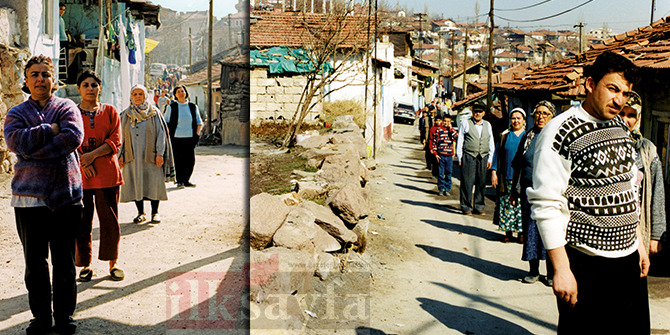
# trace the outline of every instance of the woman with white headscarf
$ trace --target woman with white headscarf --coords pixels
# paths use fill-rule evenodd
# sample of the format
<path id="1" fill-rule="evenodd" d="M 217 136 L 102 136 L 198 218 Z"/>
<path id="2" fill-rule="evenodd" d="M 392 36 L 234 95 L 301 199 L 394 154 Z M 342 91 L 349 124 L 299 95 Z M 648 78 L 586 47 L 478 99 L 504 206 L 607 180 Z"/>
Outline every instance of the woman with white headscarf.
<path id="1" fill-rule="evenodd" d="M 144 200 L 149 200 L 151 204 L 151 222 L 156 223 L 161 221 L 158 209 L 160 200 L 168 200 L 165 182 L 174 180 L 174 167 L 171 144 L 168 137 L 167 126 L 162 114 L 154 105 L 149 102 L 146 88 L 141 85 L 136 85 L 131 90 L 131 104 L 122 114 L 121 119 L 123 142 L 119 151 L 119 163 L 123 170 L 123 176 L 125 183 L 121 188 L 120 201 L 125 202 L 134 201 L 139 214 L 132 220 L 136 223 L 141 223 L 147 220 L 144 210 Z"/>

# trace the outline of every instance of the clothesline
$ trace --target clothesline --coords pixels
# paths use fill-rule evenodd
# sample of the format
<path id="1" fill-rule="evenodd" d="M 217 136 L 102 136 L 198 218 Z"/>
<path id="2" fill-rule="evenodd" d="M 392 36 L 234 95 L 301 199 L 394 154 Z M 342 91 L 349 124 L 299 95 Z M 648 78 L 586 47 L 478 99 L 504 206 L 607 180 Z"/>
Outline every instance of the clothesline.
<path id="1" fill-rule="evenodd" d="M 124 11 L 117 15 L 107 23 L 104 26 L 103 24 L 103 29 L 105 29 L 116 20 L 127 12 L 128 12 L 131 10 L 129 9 L 124 10 Z"/>

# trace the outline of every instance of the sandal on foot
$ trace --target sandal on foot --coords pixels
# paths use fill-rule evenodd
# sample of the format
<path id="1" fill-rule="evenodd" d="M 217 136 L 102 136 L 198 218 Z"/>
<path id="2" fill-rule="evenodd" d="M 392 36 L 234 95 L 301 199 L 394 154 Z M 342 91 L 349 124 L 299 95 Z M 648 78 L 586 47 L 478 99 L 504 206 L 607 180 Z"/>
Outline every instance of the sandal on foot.
<path id="1" fill-rule="evenodd" d="M 110 270 L 110 275 L 112 280 L 116 281 L 120 281 L 124 279 L 125 277 L 124 271 L 118 268 L 115 267 Z"/>
<path id="2" fill-rule="evenodd" d="M 133 220 L 134 223 L 138 224 L 146 221 L 146 215 L 144 214 L 138 214 Z"/>
<path id="3" fill-rule="evenodd" d="M 79 274 L 79 280 L 83 282 L 87 282 L 91 280 L 92 278 L 93 272 L 91 268 L 87 267 L 83 269 L 82 269 Z"/>

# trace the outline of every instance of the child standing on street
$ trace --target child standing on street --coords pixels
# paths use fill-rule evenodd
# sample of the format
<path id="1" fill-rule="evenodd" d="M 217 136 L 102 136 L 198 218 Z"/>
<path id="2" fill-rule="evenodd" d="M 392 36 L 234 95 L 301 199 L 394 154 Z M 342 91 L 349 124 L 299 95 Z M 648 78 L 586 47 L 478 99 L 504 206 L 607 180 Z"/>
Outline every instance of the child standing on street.
<path id="1" fill-rule="evenodd" d="M 443 195 L 450 196 L 451 185 L 452 185 L 451 179 L 454 150 L 454 143 L 457 139 L 458 133 L 451 125 L 451 117 L 447 115 L 436 117 L 436 125 L 430 129 L 430 150 L 436 159 L 438 167 L 437 183 L 438 189 L 438 195 Z"/>

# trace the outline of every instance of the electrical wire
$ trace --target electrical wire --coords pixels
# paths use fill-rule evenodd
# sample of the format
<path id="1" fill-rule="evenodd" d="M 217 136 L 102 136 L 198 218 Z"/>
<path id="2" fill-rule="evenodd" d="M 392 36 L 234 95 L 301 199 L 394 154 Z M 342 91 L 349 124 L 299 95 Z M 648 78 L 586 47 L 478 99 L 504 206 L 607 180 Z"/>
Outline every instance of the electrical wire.
<path id="1" fill-rule="evenodd" d="M 515 20 L 509 19 L 495 15 L 497 17 L 503 20 L 511 22 L 536 22 L 545 20 L 559 16 L 565 14 L 583 6 L 595 0 L 589 0 L 579 5 L 559 13 L 545 17 L 537 19 L 527 20 Z"/>
<path id="2" fill-rule="evenodd" d="M 523 7 L 512 9 L 500 9 L 494 8 L 494 11 L 517 11 L 526 9 L 538 6 L 545 3 L 552 1 L 553 0 L 544 0 L 544 1 L 531 5 Z"/>

